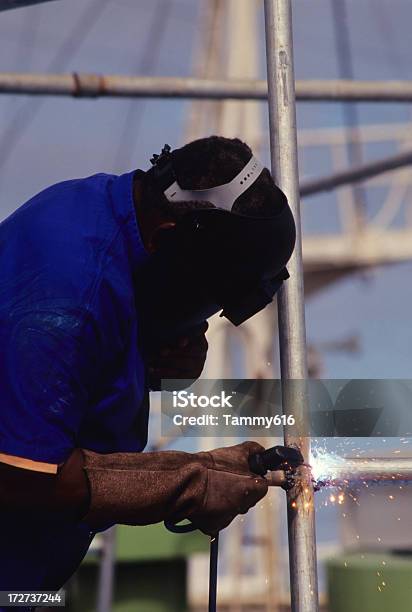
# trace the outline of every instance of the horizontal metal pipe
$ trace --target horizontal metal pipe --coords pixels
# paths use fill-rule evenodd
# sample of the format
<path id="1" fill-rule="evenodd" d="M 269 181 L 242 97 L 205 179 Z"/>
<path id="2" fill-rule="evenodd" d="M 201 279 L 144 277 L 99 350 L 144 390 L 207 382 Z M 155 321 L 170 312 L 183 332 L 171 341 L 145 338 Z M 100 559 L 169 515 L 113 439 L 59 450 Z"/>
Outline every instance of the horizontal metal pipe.
<path id="1" fill-rule="evenodd" d="M 297 81 L 296 91 L 298 100 L 303 101 L 347 101 L 370 102 L 412 102 L 412 81 L 357 81 L 345 79 L 339 79 L 335 80 L 311 80 Z"/>
<path id="2" fill-rule="evenodd" d="M 343 185 L 354 183 L 400 168 L 407 166 L 412 164 L 412 151 L 407 151 L 402 153 L 369 163 L 364 164 L 358 167 L 333 174 L 329 176 L 313 180 L 304 181 L 300 187 L 300 193 L 302 197 L 307 197 L 322 192 L 329 191 Z"/>
<path id="3" fill-rule="evenodd" d="M 80 73 L 66 74 L 36 74 L 0 73 L 0 93 L 86 97 L 150 97 L 214 99 L 233 98 L 242 99 L 267 99 L 267 93 L 266 83 L 262 82 L 264 86 L 264 90 L 260 92 L 256 90 L 256 81 L 225 81 L 189 78 L 106 75 Z"/>
<path id="4" fill-rule="evenodd" d="M 28 6 L 43 3 L 47 1 L 52 1 L 50 0 L 0 0 L 0 11 L 8 10 Z"/>
<path id="5" fill-rule="evenodd" d="M 267 100 L 267 82 L 263 80 L 235 80 L 202 79 L 187 77 L 156 77 L 90 74 L 84 73 L 62 74 L 10 73 L 0 73 L 0 93 L 17 94 L 93 97 L 156 97 L 202 99 L 234 99 Z M 308 81 L 296 81 L 296 99 L 302 101 L 412 102 L 412 81 L 390 81 L 310 80 Z"/>
<path id="6" fill-rule="evenodd" d="M 55 95 L 81 97 L 98 97 L 103 96 L 126 97 L 157 97 L 184 98 L 189 97 L 221 99 L 227 97 L 264 99 L 267 94 L 266 89 L 263 96 L 254 88 L 257 83 L 263 83 L 266 88 L 266 82 L 226 81 L 219 81 L 179 78 L 165 78 L 149 77 L 107 76 L 92 74 L 30 74 L 0 73 L 0 93 L 16 94 Z M 305 182 L 300 187 L 301 196 L 308 196 L 333 189 L 339 186 L 364 180 L 383 173 L 412 164 L 412 152 L 408 151 L 397 155 L 363 165 L 355 169 L 351 169 L 322 178 Z M 405 84 L 410 85 L 412 101 L 412 84 Z"/>
<path id="7" fill-rule="evenodd" d="M 353 482 L 364 481 L 368 482 L 373 481 L 412 481 L 412 458 L 407 457 L 387 458 L 364 458 L 343 458 L 341 465 L 334 465 L 329 475 L 323 480 L 330 486 L 341 486 Z"/>

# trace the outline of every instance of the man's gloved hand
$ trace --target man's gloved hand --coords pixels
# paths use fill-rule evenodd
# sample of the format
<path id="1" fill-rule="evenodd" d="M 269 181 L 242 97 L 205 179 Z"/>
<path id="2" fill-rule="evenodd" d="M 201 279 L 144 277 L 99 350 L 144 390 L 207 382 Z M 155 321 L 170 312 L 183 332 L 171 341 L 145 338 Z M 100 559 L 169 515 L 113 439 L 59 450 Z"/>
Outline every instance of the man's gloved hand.
<path id="1" fill-rule="evenodd" d="M 182 380 L 182 384 L 177 383 L 171 388 L 162 387 L 165 390 L 177 390 L 186 387 L 199 377 L 203 369 L 207 354 L 208 347 L 208 343 L 205 335 L 209 324 L 205 321 L 202 325 L 193 330 L 191 333 L 171 344 L 160 349 L 158 353 L 149 357 L 148 361 L 149 381 L 149 388 L 154 391 L 161 389 L 161 379 L 173 379 Z"/>
<path id="2" fill-rule="evenodd" d="M 217 449 L 209 452 L 189 453 L 174 451 L 139 453 L 119 453 L 103 455 L 83 449 L 84 469 L 89 483 L 90 505 L 87 515 L 82 519 L 93 528 L 98 529 L 114 523 L 145 525 L 167 520 L 175 523 L 185 519 L 191 520 L 195 526 L 208 535 L 213 535 L 225 527 L 239 514 L 244 514 L 267 493 L 268 485 L 266 479 L 250 472 L 248 461 L 250 455 L 265 450 L 256 442 L 246 442 L 235 446 Z"/>
<path id="3" fill-rule="evenodd" d="M 208 468 L 207 492 L 204 504 L 191 514 L 190 521 L 203 532 L 209 535 L 213 535 L 228 525 L 239 514 L 244 514 L 260 500 L 265 496 L 268 490 L 268 484 L 265 478 L 257 476 L 250 471 L 248 460 L 250 455 L 264 451 L 263 447 L 255 442 L 246 442 L 235 446 L 216 449 L 208 453 L 213 460 L 213 466 Z"/>

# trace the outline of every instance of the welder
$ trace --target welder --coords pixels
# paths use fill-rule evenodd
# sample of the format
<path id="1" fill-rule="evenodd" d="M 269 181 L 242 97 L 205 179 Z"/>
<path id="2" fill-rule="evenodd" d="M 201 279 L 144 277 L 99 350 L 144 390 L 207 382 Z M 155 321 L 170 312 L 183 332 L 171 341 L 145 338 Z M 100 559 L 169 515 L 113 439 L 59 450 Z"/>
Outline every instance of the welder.
<path id="1" fill-rule="evenodd" d="M 172 451 L 142 453 L 147 441 L 149 391 L 159 389 L 162 379 L 175 380 L 171 387 L 179 388 L 179 380 L 199 378 L 207 355 L 207 319 L 218 311 L 237 326 L 268 304 L 287 275 L 285 266 L 294 248 L 295 226 L 287 200 L 247 145 L 239 140 L 212 136 L 171 151 L 169 145 L 151 159 L 153 167 L 116 176 L 104 174 L 59 183 L 41 191 L 0 224 L 0 541 L 1 553 L 0 590 L 56 590 L 64 584 L 81 562 L 95 533 L 117 523 L 133 525 L 188 519 L 206 534 L 214 534 L 257 503 L 267 493 L 267 480 L 249 470 L 249 457 L 264 449 L 254 441 L 198 454 Z"/>

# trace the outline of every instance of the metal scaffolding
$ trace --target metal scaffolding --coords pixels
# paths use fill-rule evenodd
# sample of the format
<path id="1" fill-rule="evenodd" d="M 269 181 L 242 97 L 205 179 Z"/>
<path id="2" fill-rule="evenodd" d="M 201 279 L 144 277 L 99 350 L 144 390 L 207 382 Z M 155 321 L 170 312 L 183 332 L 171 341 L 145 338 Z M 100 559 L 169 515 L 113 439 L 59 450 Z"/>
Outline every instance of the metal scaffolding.
<path id="1" fill-rule="evenodd" d="M 162 77 L 100 74 L 75 72 L 66 74 L 1 72 L 0 77 L 0 93 L 31 95 L 87 97 L 170 98 L 217 100 L 229 99 L 266 101 L 268 97 L 268 88 L 266 80 L 242 79 L 219 79 L 184 77 Z M 341 80 L 296 80 L 296 100 L 303 102 L 337 102 L 341 101 L 374 102 L 397 102 L 408 103 L 412 102 L 412 81 L 356 81 L 340 79 Z"/>
<path id="2" fill-rule="evenodd" d="M 279 337 L 282 379 L 306 379 L 307 375 L 301 237 L 299 195 L 306 196 L 374 176 L 412 163 L 412 152 L 408 152 L 327 177 L 299 185 L 298 175 L 295 101 L 412 102 L 412 81 L 367 81 L 333 80 L 297 81 L 295 90 L 292 35 L 291 0 L 265 0 L 266 47 L 268 80 L 232 80 L 147 77 L 74 73 L 70 74 L 34 74 L 0 73 L 0 93 L 32 95 L 73 96 L 78 98 L 125 97 L 260 100 L 269 100 L 270 136 L 273 175 L 279 185 L 287 195 L 295 217 L 297 232 L 296 249 L 288 266 L 291 276 L 282 289 L 279 298 Z M 309 469 L 302 466 L 297 475 L 297 485 L 288 495 L 288 518 L 292 612 L 317 612 L 318 604 L 315 530 L 313 491 Z M 299 421 L 305 420 L 307 405 L 305 392 L 298 397 L 285 389 L 284 396 L 284 410 L 289 414 L 294 414 Z M 370 469 L 377 473 L 401 473 L 411 479 L 412 467 L 410 460 L 402 466 L 398 462 L 389 466 L 378 462 L 370 463 Z M 285 443 L 298 445 L 307 459 L 309 453 L 309 438 L 296 437 L 292 431 L 285 428 Z M 103 608 L 111 597 L 112 578 L 106 562 L 103 568 L 103 581 L 108 582 L 99 604 Z M 48 0 L 0 0 L 0 11 L 21 6 L 43 2 Z M 366 478 L 366 464 L 351 464 L 351 469 Z"/>
<path id="3" fill-rule="evenodd" d="M 333 467 L 333 474 L 327 478 L 327 486 L 336 486 L 340 487 L 359 482 L 412 482 L 412 458 L 408 457 L 387 457 L 383 458 L 365 457 L 344 457 L 340 465 Z"/>
<path id="4" fill-rule="evenodd" d="M 300 185 L 300 196 L 307 197 L 322 192 L 331 190 L 344 185 L 351 184 L 371 178 L 406 166 L 412 165 L 412 151 L 407 151 L 399 154 L 371 162 L 363 164 L 357 167 L 314 180 L 306 181 Z"/>
<path id="5" fill-rule="evenodd" d="M 277 183 L 287 196 L 294 215 L 296 227 L 296 244 L 294 253 L 288 264 L 290 278 L 281 289 L 278 300 L 279 324 L 279 340 L 282 381 L 293 379 L 307 380 L 306 341 L 303 284 L 303 271 L 300 214 L 294 68 L 291 0 L 265 0 L 267 72 L 269 91 L 269 113 L 272 172 Z M 295 487 L 287 494 L 288 502 L 289 564 L 290 568 L 291 602 L 293 612 L 316 612 L 319 606 L 318 599 L 314 496 L 309 466 L 302 466 L 296 474 Z M 299 423 L 305 422 L 308 410 L 307 393 L 301 391 L 302 385 L 283 385 L 283 410 L 285 414 L 293 414 Z M 310 437 L 297 437 L 287 425 L 284 432 L 285 444 L 299 447 L 308 463 L 310 449 Z"/>

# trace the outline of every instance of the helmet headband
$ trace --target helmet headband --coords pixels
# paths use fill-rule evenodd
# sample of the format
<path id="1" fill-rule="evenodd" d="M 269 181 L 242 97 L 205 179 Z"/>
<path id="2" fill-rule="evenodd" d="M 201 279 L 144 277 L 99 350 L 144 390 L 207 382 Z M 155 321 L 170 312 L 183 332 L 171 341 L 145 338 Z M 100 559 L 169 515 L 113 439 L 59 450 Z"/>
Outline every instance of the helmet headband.
<path id="1" fill-rule="evenodd" d="M 182 190 L 176 180 L 163 192 L 169 202 L 185 201 L 204 201 L 209 202 L 220 208 L 231 211 L 233 205 L 239 196 L 243 194 L 256 180 L 260 175 L 264 167 L 258 159 L 253 156 L 236 177 L 229 182 L 212 188 L 200 190 Z"/>

